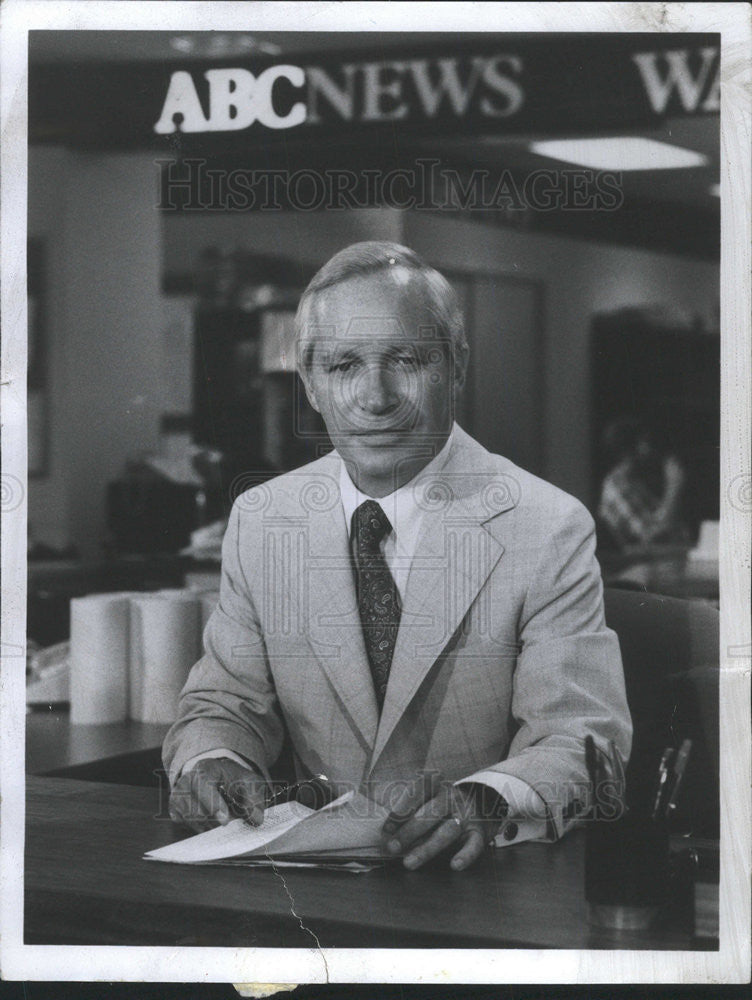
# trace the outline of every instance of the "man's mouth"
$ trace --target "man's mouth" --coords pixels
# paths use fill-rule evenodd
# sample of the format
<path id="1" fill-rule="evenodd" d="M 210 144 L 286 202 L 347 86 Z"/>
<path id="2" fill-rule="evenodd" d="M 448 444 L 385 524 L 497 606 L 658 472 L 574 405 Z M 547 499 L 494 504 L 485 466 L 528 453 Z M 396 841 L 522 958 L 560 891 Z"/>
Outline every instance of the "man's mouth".
<path id="1" fill-rule="evenodd" d="M 404 428 L 394 428 L 372 429 L 363 430 L 363 429 L 347 431 L 346 434 L 350 437 L 363 437 L 367 438 L 374 437 L 382 437 L 386 436 L 391 437 L 408 433 L 412 429 Z"/>

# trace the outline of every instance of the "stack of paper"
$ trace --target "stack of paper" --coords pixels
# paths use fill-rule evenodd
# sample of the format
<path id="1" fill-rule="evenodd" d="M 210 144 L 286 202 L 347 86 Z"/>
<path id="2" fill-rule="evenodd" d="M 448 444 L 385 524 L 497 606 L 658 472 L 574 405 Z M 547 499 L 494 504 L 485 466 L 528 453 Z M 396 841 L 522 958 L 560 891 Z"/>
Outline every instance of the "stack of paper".
<path id="1" fill-rule="evenodd" d="M 388 813 L 384 807 L 350 791 L 321 809 L 313 810 L 295 801 L 267 808 L 262 826 L 254 828 L 241 819 L 232 820 L 228 824 L 149 852 L 145 855 L 145 859 L 175 863 L 198 864 L 269 865 L 284 867 L 333 867 L 364 871 L 391 856 L 384 854 L 380 846 L 381 830 Z"/>

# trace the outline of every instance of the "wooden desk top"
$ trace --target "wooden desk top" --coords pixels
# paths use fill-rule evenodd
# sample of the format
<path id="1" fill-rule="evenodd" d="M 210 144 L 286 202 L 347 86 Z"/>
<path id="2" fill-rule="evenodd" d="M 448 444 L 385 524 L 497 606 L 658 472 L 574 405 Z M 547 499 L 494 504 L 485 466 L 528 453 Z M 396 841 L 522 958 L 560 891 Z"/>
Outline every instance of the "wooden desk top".
<path id="1" fill-rule="evenodd" d="M 712 939 L 697 939 L 668 919 L 649 932 L 610 932 L 589 927 L 583 891 L 583 836 L 578 830 L 556 844 L 524 844 L 490 852 L 466 873 L 453 873 L 445 864 L 413 873 L 396 864 L 364 874 L 285 870 L 283 876 L 270 870 L 181 866 L 142 861 L 143 852 L 176 840 L 180 831 L 167 818 L 167 805 L 153 789 L 51 778 L 31 778 L 28 785 L 27 810 L 25 939 L 27 943 L 311 947 L 316 936 L 322 947 L 514 947 L 674 949 L 718 947 Z"/>

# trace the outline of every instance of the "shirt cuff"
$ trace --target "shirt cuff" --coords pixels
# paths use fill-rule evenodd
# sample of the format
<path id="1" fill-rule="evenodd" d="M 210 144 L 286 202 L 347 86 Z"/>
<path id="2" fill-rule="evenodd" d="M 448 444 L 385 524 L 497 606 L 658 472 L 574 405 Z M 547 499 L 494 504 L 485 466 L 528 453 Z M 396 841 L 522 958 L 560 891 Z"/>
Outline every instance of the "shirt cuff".
<path id="1" fill-rule="evenodd" d="M 236 753 L 226 748 L 215 748 L 195 755 L 187 760 L 179 772 L 170 775 L 171 784 L 174 785 L 179 778 L 193 770 L 200 760 L 211 759 L 227 758 L 239 764 L 245 768 L 255 773 L 259 773 L 254 765 Z"/>
<path id="2" fill-rule="evenodd" d="M 455 782 L 456 786 L 460 787 L 466 784 L 484 784 L 491 788 L 508 803 L 508 811 L 499 832 L 494 839 L 495 846 L 499 847 L 534 839 L 550 839 L 550 817 L 544 800 L 529 784 L 516 776 L 493 770 L 483 770 Z"/>

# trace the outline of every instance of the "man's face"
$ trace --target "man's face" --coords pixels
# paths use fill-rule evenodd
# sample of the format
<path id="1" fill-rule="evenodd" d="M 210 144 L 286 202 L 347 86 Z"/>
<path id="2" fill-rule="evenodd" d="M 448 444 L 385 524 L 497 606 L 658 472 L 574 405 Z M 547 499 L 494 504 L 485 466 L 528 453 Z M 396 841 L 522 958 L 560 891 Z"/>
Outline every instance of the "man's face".
<path id="1" fill-rule="evenodd" d="M 353 278 L 320 293 L 314 301 L 310 319 L 315 328 L 306 334 L 314 343 L 311 362 L 304 378 L 309 400 L 322 417 L 333 444 L 342 457 L 354 482 L 362 491 L 376 497 L 387 495 L 416 475 L 442 447 L 450 433 L 454 417 L 454 393 L 464 380 L 464 362 L 456 364 L 451 345 L 437 331 L 436 320 L 424 303 L 422 283 L 400 268 L 391 273 Z"/>

